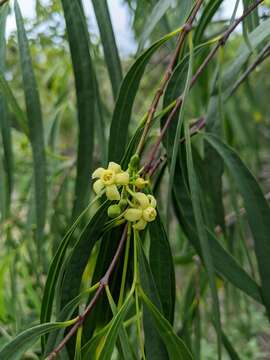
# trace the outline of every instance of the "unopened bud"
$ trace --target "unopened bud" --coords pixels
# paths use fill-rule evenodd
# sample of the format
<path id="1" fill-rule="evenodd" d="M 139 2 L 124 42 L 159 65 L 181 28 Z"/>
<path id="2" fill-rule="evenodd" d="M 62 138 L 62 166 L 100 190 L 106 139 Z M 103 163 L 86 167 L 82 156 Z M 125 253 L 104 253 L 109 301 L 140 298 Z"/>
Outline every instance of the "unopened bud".
<path id="1" fill-rule="evenodd" d="M 144 180 L 144 179 L 140 177 L 136 179 L 135 182 L 135 186 L 139 189 L 143 189 L 148 183 L 148 181 Z"/>
<path id="2" fill-rule="evenodd" d="M 109 205 L 109 209 L 108 207 L 107 213 L 110 218 L 114 218 L 118 217 L 121 213 L 121 207 L 118 205 L 111 205 L 110 207 Z"/>

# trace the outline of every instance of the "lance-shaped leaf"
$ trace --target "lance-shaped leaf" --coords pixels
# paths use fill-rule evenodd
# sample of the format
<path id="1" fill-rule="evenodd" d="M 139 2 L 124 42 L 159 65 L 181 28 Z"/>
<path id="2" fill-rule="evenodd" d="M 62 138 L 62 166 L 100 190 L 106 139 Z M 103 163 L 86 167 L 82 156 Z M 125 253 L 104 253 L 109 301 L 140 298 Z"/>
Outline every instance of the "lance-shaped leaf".
<path id="1" fill-rule="evenodd" d="M 154 52 L 163 44 L 179 32 L 180 30 L 178 29 L 157 41 L 138 58 L 129 70 L 122 83 L 116 103 L 113 115 L 110 129 L 110 133 L 108 155 L 108 159 L 113 161 L 120 162 L 122 157 L 124 154 L 128 137 L 128 129 L 131 117 L 132 108 L 141 79 L 144 73 L 145 68 Z"/>
<path id="2" fill-rule="evenodd" d="M 143 301 L 147 307 L 153 317 L 155 321 L 156 327 L 168 351 L 170 360 L 190 360 L 194 358 L 186 346 L 182 339 L 177 336 L 172 326 L 164 317 L 141 289 L 140 295 Z"/>
<path id="3" fill-rule="evenodd" d="M 259 286 L 256 283 L 245 271 L 223 246 L 219 242 L 214 235 L 209 231 L 207 231 L 211 245 L 211 251 L 215 269 L 218 274 L 258 302 L 262 304 L 262 299 Z M 182 227 L 190 242 L 200 256 L 201 256 L 201 248 L 198 235 L 195 229 L 195 223 L 193 211 L 189 193 L 187 191 L 181 171 L 179 165 L 176 173 L 174 187 L 174 203 L 177 216 Z"/>
<path id="4" fill-rule="evenodd" d="M 169 322 L 173 324 L 174 315 L 175 295 L 175 276 L 173 260 L 172 256 L 169 242 L 163 225 L 159 216 L 158 216 L 155 221 L 149 224 L 149 229 L 151 242 L 150 243 L 149 261 L 152 272 L 157 289 L 162 305 L 164 315 Z"/>
<path id="5" fill-rule="evenodd" d="M 155 360 L 164 360 L 168 359 L 168 354 L 165 346 L 155 326 L 155 322 L 150 313 L 148 308 L 144 306 L 143 309 L 143 323 L 145 338 L 145 346 L 146 354 L 147 358 Z M 163 310 L 162 305 L 153 275 L 149 264 L 144 252 L 139 236 L 137 239 L 138 254 L 139 264 L 139 269 L 140 283 L 143 290 L 150 300 L 151 300 L 163 315 Z"/>
<path id="6" fill-rule="evenodd" d="M 45 222 L 47 197 L 46 180 L 46 167 L 45 150 L 43 125 L 40 101 L 39 94 L 33 69 L 29 46 L 25 30 L 22 15 L 17 0 L 15 0 L 15 12 L 17 28 L 18 41 L 20 56 L 20 60 L 23 82 L 23 86 L 25 98 L 26 108 L 29 127 L 29 133 L 33 156 L 34 170 L 34 182 L 35 204 L 35 215 L 36 227 L 37 245 L 39 256 L 41 256 L 41 250 L 43 247 L 43 233 Z"/>
<path id="7" fill-rule="evenodd" d="M 6 211 L 5 210 L 2 217 L 8 216 L 9 209 L 10 205 L 11 195 L 13 184 L 13 157 L 12 146 L 11 129 L 11 125 L 9 119 L 7 108 L 7 102 L 2 93 L 0 99 L 0 125 L 2 138 L 3 150 L 3 160 L 5 173 L 3 177 L 3 189 L 6 189 L 5 195 L 3 200 Z M 6 20 L 8 13 L 9 8 L 7 4 L 0 8 L 0 71 L 4 73 L 5 69 L 6 41 L 5 36 Z"/>
<path id="8" fill-rule="evenodd" d="M 270 287 L 269 283 L 270 273 L 270 265 L 269 261 L 270 255 L 270 244 L 269 240 L 270 228 L 270 209 L 261 189 L 256 180 L 249 170 L 240 159 L 236 152 L 213 135 L 205 134 L 204 137 L 215 149 L 223 159 L 228 169 L 238 188 L 238 189 L 244 200 L 244 204 L 247 214 L 247 218 L 253 235 L 256 255 L 262 287 L 262 293 L 263 301 L 269 313 L 270 311 Z"/>
<path id="9" fill-rule="evenodd" d="M 107 0 L 92 0 L 93 5 L 99 29 L 103 47 L 105 59 L 107 66 L 111 82 L 112 89 L 114 98 L 117 98 L 118 91 L 120 87 L 122 79 L 122 73 L 121 64 L 116 43 L 107 2 Z"/>
<path id="10" fill-rule="evenodd" d="M 65 18 L 68 37 L 72 61 L 75 80 L 79 129 L 78 140 L 77 165 L 77 172 L 75 188 L 75 198 L 73 210 L 73 218 L 77 217 L 87 204 L 90 192 L 90 183 L 89 178 L 92 168 L 92 162 L 94 138 L 94 125 L 96 117 L 96 105 L 95 76 L 89 48 L 89 37 L 82 5 L 80 0 L 61 0 Z"/>
<path id="11" fill-rule="evenodd" d="M 16 360 L 21 359 L 23 354 L 43 335 L 60 328 L 65 328 L 73 324 L 75 322 L 72 320 L 64 322 L 47 323 L 35 326 L 26 330 L 21 333 L 5 346 L 0 352 L 0 358 L 4 360 L 4 359 L 9 360 Z"/>

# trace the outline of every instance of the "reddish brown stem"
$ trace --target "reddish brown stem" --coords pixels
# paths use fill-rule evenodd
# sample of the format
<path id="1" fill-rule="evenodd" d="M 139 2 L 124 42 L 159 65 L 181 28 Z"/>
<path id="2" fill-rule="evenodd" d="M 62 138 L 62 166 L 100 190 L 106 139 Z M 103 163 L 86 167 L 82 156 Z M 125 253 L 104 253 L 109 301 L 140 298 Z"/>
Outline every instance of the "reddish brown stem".
<path id="1" fill-rule="evenodd" d="M 192 12 L 182 30 L 180 34 L 178 39 L 176 48 L 174 53 L 170 61 L 161 83 L 161 84 L 155 95 L 149 110 L 148 113 L 147 118 L 141 138 L 136 151 L 137 154 L 140 154 L 143 148 L 146 137 L 150 129 L 150 126 L 159 103 L 160 99 L 164 92 L 164 90 L 171 76 L 174 67 L 176 63 L 180 52 L 184 43 L 186 37 L 192 27 L 192 24 L 204 0 L 197 0 Z"/>
<path id="2" fill-rule="evenodd" d="M 234 21 L 234 22 L 225 32 L 218 42 L 212 49 L 191 79 L 190 87 L 191 89 L 202 73 L 207 67 L 209 63 L 214 57 L 221 46 L 224 46 L 229 37 L 234 30 L 258 5 L 265 0 L 257 0 L 245 10 L 241 17 Z M 157 151 L 163 139 L 165 134 L 171 123 L 177 111 L 181 108 L 183 99 L 183 94 L 176 99 L 176 104 L 169 115 L 151 152 L 145 165 L 145 172 L 148 172 L 156 156 Z"/>
<path id="3" fill-rule="evenodd" d="M 108 283 L 110 277 L 115 267 L 123 249 L 125 241 L 127 237 L 127 223 L 124 229 L 116 252 L 105 274 L 100 281 L 99 287 L 91 301 L 82 314 L 78 318 L 75 324 L 71 328 L 63 339 L 55 349 L 51 352 L 47 358 L 48 360 L 52 360 L 56 358 L 59 353 L 64 347 L 70 339 L 76 332 L 78 328 L 82 325 L 87 316 L 89 315 L 96 304 L 100 296 Z"/>

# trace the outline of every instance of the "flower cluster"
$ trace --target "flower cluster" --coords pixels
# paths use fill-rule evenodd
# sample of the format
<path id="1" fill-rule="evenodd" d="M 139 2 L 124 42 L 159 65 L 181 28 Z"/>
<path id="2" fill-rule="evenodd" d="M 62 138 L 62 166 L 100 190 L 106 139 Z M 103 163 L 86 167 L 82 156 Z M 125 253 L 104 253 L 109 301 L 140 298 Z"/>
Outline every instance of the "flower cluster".
<path id="1" fill-rule="evenodd" d="M 156 208 L 156 200 L 153 195 L 148 195 L 140 191 L 145 188 L 148 183 L 148 181 L 143 178 L 135 171 L 135 172 L 130 169 L 127 171 L 123 171 L 120 165 L 114 162 L 110 162 L 107 169 L 99 167 L 93 172 L 92 177 L 95 181 L 93 187 L 94 191 L 98 195 L 105 193 L 107 198 L 112 201 L 116 201 L 119 202 L 108 207 L 108 216 L 112 218 L 124 219 L 132 223 L 133 223 L 133 228 L 139 231 L 145 229 L 148 222 L 154 221 L 157 215 Z"/>

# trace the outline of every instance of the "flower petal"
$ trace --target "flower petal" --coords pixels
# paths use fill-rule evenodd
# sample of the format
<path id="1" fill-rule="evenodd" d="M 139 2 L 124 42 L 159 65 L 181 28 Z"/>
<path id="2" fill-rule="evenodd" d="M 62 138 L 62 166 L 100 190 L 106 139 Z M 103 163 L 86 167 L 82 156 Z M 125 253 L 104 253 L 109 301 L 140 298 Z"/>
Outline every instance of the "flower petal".
<path id="1" fill-rule="evenodd" d="M 92 179 L 99 178 L 101 177 L 104 170 L 104 168 L 100 167 L 96 169 L 92 174 Z"/>
<path id="2" fill-rule="evenodd" d="M 144 230 L 147 224 L 148 223 L 144 220 L 142 219 L 141 218 L 138 222 L 133 225 L 133 228 L 136 230 L 141 231 L 139 230 Z"/>
<path id="3" fill-rule="evenodd" d="M 121 172 L 117 174 L 116 173 L 115 180 L 116 184 L 121 185 L 128 185 L 129 181 L 129 173 L 127 172 Z"/>
<path id="4" fill-rule="evenodd" d="M 110 185 L 106 186 L 106 195 L 109 200 L 120 200 L 120 194 L 118 190 L 116 185 Z"/>
<path id="5" fill-rule="evenodd" d="M 125 219 L 128 221 L 133 221 L 131 222 L 137 221 L 141 218 L 142 214 L 142 210 L 140 209 L 135 209 L 129 208 L 131 209 L 127 209 L 124 215 Z"/>
<path id="6" fill-rule="evenodd" d="M 94 182 L 93 187 L 94 192 L 97 194 L 98 194 L 103 190 L 104 186 L 103 182 L 99 179 L 98 180 Z"/>
<path id="7" fill-rule="evenodd" d="M 121 171 L 121 166 L 118 164 L 114 162 L 109 162 L 108 169 L 114 171 L 116 173 L 122 172 Z"/>
<path id="8" fill-rule="evenodd" d="M 147 196 L 149 200 L 150 206 L 154 207 L 155 209 L 157 204 L 155 197 L 151 195 L 147 195 Z"/>
<path id="9" fill-rule="evenodd" d="M 145 208 L 148 206 L 149 206 L 149 200 L 146 194 L 139 192 L 134 195 L 134 199 L 139 203 L 140 207 L 144 209 Z"/>
<path id="10" fill-rule="evenodd" d="M 151 206 L 147 207 L 147 208 L 143 210 L 143 219 L 148 222 L 150 222 L 154 221 L 157 215 L 157 213 L 154 207 Z"/>

